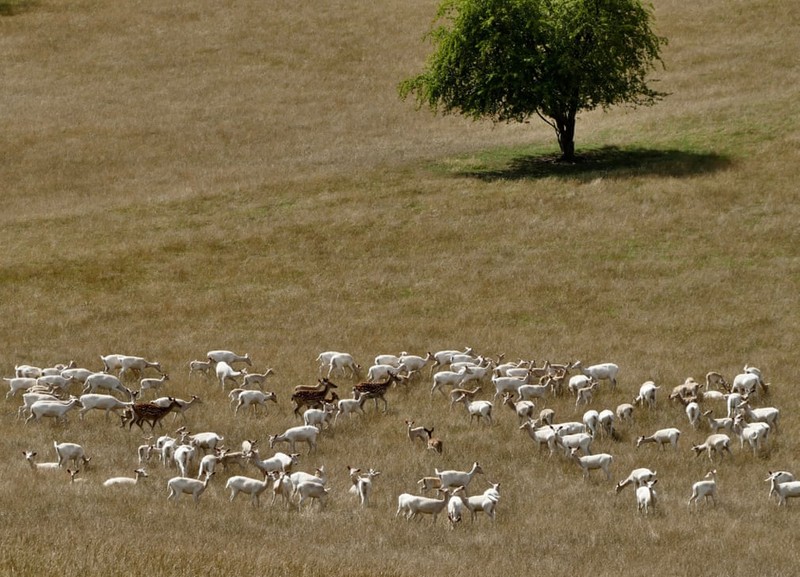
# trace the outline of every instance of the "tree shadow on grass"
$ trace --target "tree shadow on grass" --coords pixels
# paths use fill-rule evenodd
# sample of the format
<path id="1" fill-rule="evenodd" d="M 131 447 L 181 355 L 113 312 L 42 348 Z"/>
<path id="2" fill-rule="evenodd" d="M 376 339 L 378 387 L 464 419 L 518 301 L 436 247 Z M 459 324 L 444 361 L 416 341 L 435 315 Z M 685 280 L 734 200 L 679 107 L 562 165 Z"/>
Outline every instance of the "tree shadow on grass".
<path id="1" fill-rule="evenodd" d="M 623 149 L 611 146 L 582 152 L 576 162 L 561 162 L 558 155 L 531 155 L 517 156 L 500 168 L 474 169 L 460 172 L 462 175 L 487 181 L 536 179 L 556 177 L 586 181 L 598 178 L 628 178 L 638 176 L 689 177 L 728 169 L 733 163 L 729 157 L 714 153 L 689 152 L 675 149 L 662 150 L 658 149 L 633 148 Z"/>
<path id="2" fill-rule="evenodd" d="M 29 10 L 36 6 L 36 0 L 0 0 L 0 17 L 7 16 L 13 16 Z"/>

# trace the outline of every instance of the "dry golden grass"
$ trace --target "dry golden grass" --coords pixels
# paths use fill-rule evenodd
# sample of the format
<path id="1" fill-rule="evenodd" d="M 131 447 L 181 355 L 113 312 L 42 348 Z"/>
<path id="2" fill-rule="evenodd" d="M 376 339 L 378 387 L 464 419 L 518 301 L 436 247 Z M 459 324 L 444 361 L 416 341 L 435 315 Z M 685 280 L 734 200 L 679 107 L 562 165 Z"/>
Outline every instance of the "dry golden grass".
<path id="1" fill-rule="evenodd" d="M 799 292 L 797 179 L 800 156 L 797 49 L 800 4 L 776 0 L 741 3 L 656 1 L 657 31 L 670 39 L 659 87 L 671 96 L 654 108 L 586 114 L 578 122 L 577 146 L 590 157 L 582 167 L 557 167 L 541 161 L 557 147 L 546 125 L 493 126 L 419 112 L 396 98 L 397 81 L 419 70 L 429 47 L 421 41 L 434 13 L 435 1 L 300 4 L 277 1 L 132 3 L 37 1 L 0 2 L 2 225 L 2 376 L 21 363 L 46 365 L 69 360 L 99 370 L 99 354 L 119 352 L 158 358 L 171 374 L 170 394 L 203 396 L 204 404 L 188 414 L 191 429 L 220 431 L 232 445 L 297 424 L 287 404 L 291 386 L 315 381 L 317 353 L 329 349 L 349 350 L 365 366 L 378 353 L 473 346 L 481 353 L 551 360 L 615 361 L 622 368 L 618 392 L 599 391 L 596 409 L 630 401 L 643 380 L 655 379 L 665 390 L 714 369 L 731 378 L 746 363 L 763 368 L 784 421 L 769 457 L 755 458 L 737 447 L 735 460 L 720 464 L 720 506 L 695 513 L 686 508 L 691 486 L 710 466 L 688 450 L 707 433 L 690 431 L 682 409 L 663 402 L 657 414 L 640 414 L 619 443 L 599 441 L 596 449 L 615 454 L 614 479 L 643 464 L 659 471 L 660 511 L 650 519 L 637 516 L 631 491 L 614 497 L 612 485 L 596 477 L 584 484 L 575 464 L 537 454 L 507 407 L 497 407 L 497 425 L 490 430 L 468 423 L 462 406 L 451 413 L 442 399 L 427 400 L 427 380 L 389 395 L 390 412 L 345 422 L 301 463 L 305 471 L 323 463 L 331 471 L 333 492 L 327 510 L 299 513 L 227 501 L 223 478 L 215 478 L 197 508 L 184 497 L 177 505 L 166 503 L 166 471 L 151 463 L 151 477 L 133 491 L 104 491 L 101 480 L 132 471 L 141 437 L 95 415 L 63 425 L 15 422 L 17 399 L 6 401 L 0 422 L 5 467 L 0 486 L 3 522 L 0 573 L 80 575 L 420 575 L 446 572 L 493 576 L 530 571 L 571 574 L 738 575 L 795 575 L 795 505 L 778 512 L 762 480 L 770 468 L 800 471 L 796 452 L 798 296 Z M 496 527 L 483 518 L 449 532 L 444 522 L 395 520 L 396 496 L 435 468 L 467 468 L 476 459 L 487 473 L 474 488 L 499 480 L 502 494 Z M 273 385 L 282 403 L 267 416 L 233 418 L 219 387 L 187 379 L 186 364 L 214 347 L 250 352 L 257 370 L 276 369 Z M 83 486 L 69 486 L 67 473 L 35 478 L 20 456 L 28 448 L 52 459 L 52 440 L 81 442 L 94 457 Z M 346 464 L 380 469 L 373 506 L 361 512 L 347 494 Z M 674 424 L 684 431 L 679 453 L 632 447 L 636 435 Z M 409 445 L 403 419 L 434 426 L 446 445 L 441 458 Z M 547 401 L 565 421 L 579 416 L 567 398 Z"/>

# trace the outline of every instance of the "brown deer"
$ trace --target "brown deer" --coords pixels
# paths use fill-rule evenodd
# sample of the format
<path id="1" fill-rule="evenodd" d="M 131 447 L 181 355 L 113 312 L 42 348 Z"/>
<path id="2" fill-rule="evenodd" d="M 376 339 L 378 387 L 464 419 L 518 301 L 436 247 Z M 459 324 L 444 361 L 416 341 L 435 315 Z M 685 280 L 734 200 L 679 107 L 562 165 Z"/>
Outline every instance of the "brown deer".
<path id="1" fill-rule="evenodd" d="M 312 386 L 306 385 L 296 385 L 293 390 L 293 392 L 318 392 L 324 389 L 324 388 L 327 383 L 332 383 L 327 378 L 323 377 L 322 379 L 318 379 L 317 384 Z"/>
<path id="2" fill-rule="evenodd" d="M 423 428 L 427 436 L 427 449 L 432 450 L 441 455 L 443 451 L 443 444 L 442 440 L 433 436 L 434 427 L 430 428 L 432 429 Z"/>
<path id="3" fill-rule="evenodd" d="M 173 411 L 176 407 L 180 407 L 180 403 L 170 396 L 170 402 L 167 406 L 162 407 L 152 403 L 134 403 L 131 407 L 132 414 L 128 423 L 130 431 L 134 423 L 139 426 L 143 431 L 142 423 L 146 421 L 151 425 L 151 430 L 154 429 L 155 424 L 162 426 L 161 421 L 166 415 Z"/>
<path id="4" fill-rule="evenodd" d="M 299 410 L 304 407 L 309 407 L 314 408 L 322 406 L 324 402 L 333 402 L 339 398 L 334 391 L 330 399 L 325 399 L 331 389 L 338 388 L 338 386 L 326 378 L 319 380 L 318 386 L 316 387 L 297 390 L 292 394 L 291 399 L 294 405 L 294 414 L 299 417 L 300 415 Z"/>
<path id="5" fill-rule="evenodd" d="M 388 408 L 388 404 L 385 398 L 385 393 L 391 385 L 400 381 L 397 375 L 390 372 L 387 378 L 384 382 L 364 382 L 354 385 L 353 390 L 360 393 L 359 402 L 363 409 L 364 402 L 368 399 L 374 399 L 376 410 L 378 398 L 383 401 L 383 412 L 385 413 Z"/>

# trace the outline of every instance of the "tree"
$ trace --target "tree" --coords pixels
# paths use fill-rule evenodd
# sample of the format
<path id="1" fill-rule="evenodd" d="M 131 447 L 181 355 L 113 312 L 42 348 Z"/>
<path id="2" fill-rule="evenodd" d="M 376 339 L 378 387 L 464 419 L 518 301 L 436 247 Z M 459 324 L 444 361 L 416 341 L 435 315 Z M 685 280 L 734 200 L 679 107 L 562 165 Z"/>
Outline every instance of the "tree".
<path id="1" fill-rule="evenodd" d="M 625 103 L 635 106 L 653 104 L 665 95 L 647 87 L 646 76 L 660 60 L 660 49 L 667 41 L 652 31 L 652 7 L 644 7 L 640 0 L 442 0 L 433 28 L 428 35 L 435 47 L 422 74 L 400 82 L 399 91 L 403 99 L 413 92 L 419 106 L 425 105 L 444 114 L 456 112 L 475 119 L 488 117 L 496 122 L 523 122 L 535 114 L 554 128 L 564 161 L 575 161 L 574 133 L 578 112 Z"/>

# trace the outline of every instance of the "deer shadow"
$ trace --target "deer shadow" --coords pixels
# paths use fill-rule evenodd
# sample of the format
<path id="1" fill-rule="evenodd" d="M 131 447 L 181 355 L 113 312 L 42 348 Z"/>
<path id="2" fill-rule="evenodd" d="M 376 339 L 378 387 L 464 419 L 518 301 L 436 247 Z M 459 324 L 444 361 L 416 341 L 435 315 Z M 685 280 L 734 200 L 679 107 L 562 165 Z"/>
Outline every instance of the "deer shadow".
<path id="1" fill-rule="evenodd" d="M 562 162 L 559 156 L 554 154 L 526 155 L 514 158 L 503 167 L 497 168 L 462 171 L 461 175 L 486 181 L 539 179 L 552 177 L 588 181 L 599 177 L 623 179 L 638 176 L 689 177 L 728 169 L 733 163 L 729 157 L 715 153 L 690 152 L 674 149 L 620 148 L 613 145 L 580 153 L 574 162 Z"/>

